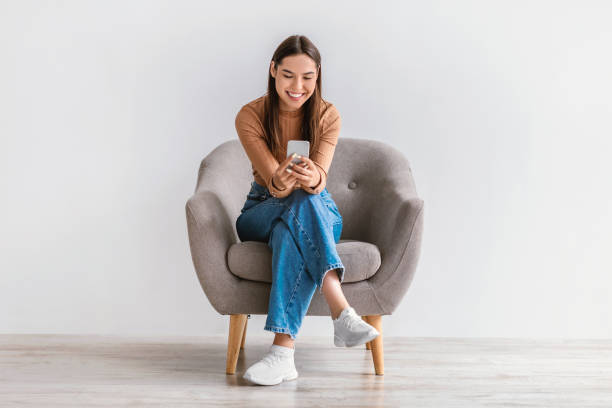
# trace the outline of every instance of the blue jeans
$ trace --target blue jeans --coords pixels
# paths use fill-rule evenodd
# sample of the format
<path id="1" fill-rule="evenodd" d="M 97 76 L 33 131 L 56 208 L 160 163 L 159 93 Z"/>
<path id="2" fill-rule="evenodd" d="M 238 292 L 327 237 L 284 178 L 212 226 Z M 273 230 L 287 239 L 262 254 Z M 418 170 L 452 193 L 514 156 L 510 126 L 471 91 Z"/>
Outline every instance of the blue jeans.
<path id="1" fill-rule="evenodd" d="M 236 230 L 241 241 L 253 241 L 266 242 L 272 251 L 272 279 L 267 318 L 264 330 L 280 333 L 286 333 L 295 339 L 317 286 L 320 294 L 326 272 L 336 269 L 340 282 L 344 281 L 344 267 L 336 249 L 342 230 L 342 218 L 336 205 L 326 187 L 320 194 L 310 194 L 301 189 L 293 191 L 289 196 L 281 198 L 273 197 L 266 187 L 252 181 L 250 190 L 240 214 L 236 221 Z"/>

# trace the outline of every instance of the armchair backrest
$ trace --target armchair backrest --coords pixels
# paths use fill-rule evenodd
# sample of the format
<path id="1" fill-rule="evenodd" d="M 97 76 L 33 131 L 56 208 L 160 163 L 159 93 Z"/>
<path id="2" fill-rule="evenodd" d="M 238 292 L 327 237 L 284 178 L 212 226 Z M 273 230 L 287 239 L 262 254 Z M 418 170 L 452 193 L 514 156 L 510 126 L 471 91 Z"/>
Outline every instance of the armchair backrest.
<path id="1" fill-rule="evenodd" d="M 381 201 L 392 199 L 400 192 L 407 196 L 417 196 L 416 190 L 409 163 L 403 154 L 396 149 L 380 141 L 351 138 L 340 138 L 336 147 L 333 160 L 329 170 L 327 188 L 338 207 L 343 218 L 343 226 L 342 239 L 353 239 L 365 241 L 379 219 L 376 215 Z M 216 192 L 225 207 L 231 220 L 235 220 L 239 215 L 253 180 L 251 164 L 239 140 L 235 139 L 221 144 L 202 160 L 198 176 L 196 190 L 208 190 Z"/>

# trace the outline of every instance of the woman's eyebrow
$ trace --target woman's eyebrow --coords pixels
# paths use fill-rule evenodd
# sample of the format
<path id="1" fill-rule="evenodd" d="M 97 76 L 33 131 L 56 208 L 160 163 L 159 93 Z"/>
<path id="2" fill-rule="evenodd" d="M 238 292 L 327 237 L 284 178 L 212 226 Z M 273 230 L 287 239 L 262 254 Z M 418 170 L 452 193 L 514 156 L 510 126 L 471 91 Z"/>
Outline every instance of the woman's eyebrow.
<path id="1" fill-rule="evenodd" d="M 293 72 L 287 69 L 283 69 L 281 70 L 292 74 L 293 74 Z M 315 73 L 312 71 L 308 72 L 307 72 L 302 75 L 313 74 Z"/>

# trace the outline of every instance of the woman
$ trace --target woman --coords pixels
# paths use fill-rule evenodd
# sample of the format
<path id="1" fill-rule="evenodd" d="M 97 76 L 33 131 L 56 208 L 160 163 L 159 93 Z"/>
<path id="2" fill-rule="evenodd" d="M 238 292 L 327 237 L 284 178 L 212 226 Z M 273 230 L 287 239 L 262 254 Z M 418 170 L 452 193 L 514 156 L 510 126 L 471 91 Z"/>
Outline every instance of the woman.
<path id="1" fill-rule="evenodd" d="M 304 36 L 295 35 L 284 40 L 277 48 L 270 63 L 267 93 L 243 106 L 236 116 L 235 126 L 240 140 L 252 164 L 254 180 L 236 224 L 239 240 L 267 242 L 272 251 L 272 279 L 267 318 L 264 329 L 275 333 L 274 341 L 266 355 L 246 371 L 243 377 L 257 384 L 272 385 L 297 378 L 293 356 L 295 339 L 317 286 L 329 305 L 334 326 L 334 345 L 351 347 L 366 343 L 379 335 L 375 328 L 363 321 L 349 305 L 340 287 L 344 277 L 344 267 L 334 245 L 339 241 L 342 228 L 342 218 L 337 207 L 326 188 L 327 175 L 340 131 L 341 119 L 334 105 L 321 98 L 321 59 L 317 48 Z M 310 140 L 310 157 L 291 156 L 287 158 L 287 140 Z M 298 165 L 291 162 L 294 157 L 300 158 Z"/>

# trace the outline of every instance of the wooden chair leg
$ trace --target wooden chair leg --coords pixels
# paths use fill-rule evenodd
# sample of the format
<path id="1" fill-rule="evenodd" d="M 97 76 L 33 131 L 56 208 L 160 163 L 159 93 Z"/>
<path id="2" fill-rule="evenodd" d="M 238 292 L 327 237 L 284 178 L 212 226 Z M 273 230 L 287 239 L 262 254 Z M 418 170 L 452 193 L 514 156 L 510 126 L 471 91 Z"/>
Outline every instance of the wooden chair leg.
<path id="1" fill-rule="evenodd" d="M 240 350 L 240 347 L 245 327 L 245 321 L 247 318 L 247 314 L 231 314 L 230 317 L 228 344 L 226 362 L 226 374 L 235 374 L 236 366 Z"/>
<path id="2" fill-rule="evenodd" d="M 246 336 L 248 320 L 248 315 L 246 320 L 245 318 L 244 324 L 244 328 L 243 331 L 242 339 L 240 347 L 241 350 L 244 349 L 245 340 Z"/>
<path id="3" fill-rule="evenodd" d="M 372 356 L 376 375 L 384 375 L 384 359 L 383 342 L 382 319 L 382 315 L 368 315 L 367 318 L 367 322 L 377 330 L 381 334 L 369 343 L 371 343 Z"/>
<path id="4" fill-rule="evenodd" d="M 371 350 L 371 342 L 367 342 L 366 341 L 365 346 L 367 350 Z M 367 323 L 369 323 L 367 317 L 368 316 L 362 316 L 362 320 L 363 320 Z"/>

